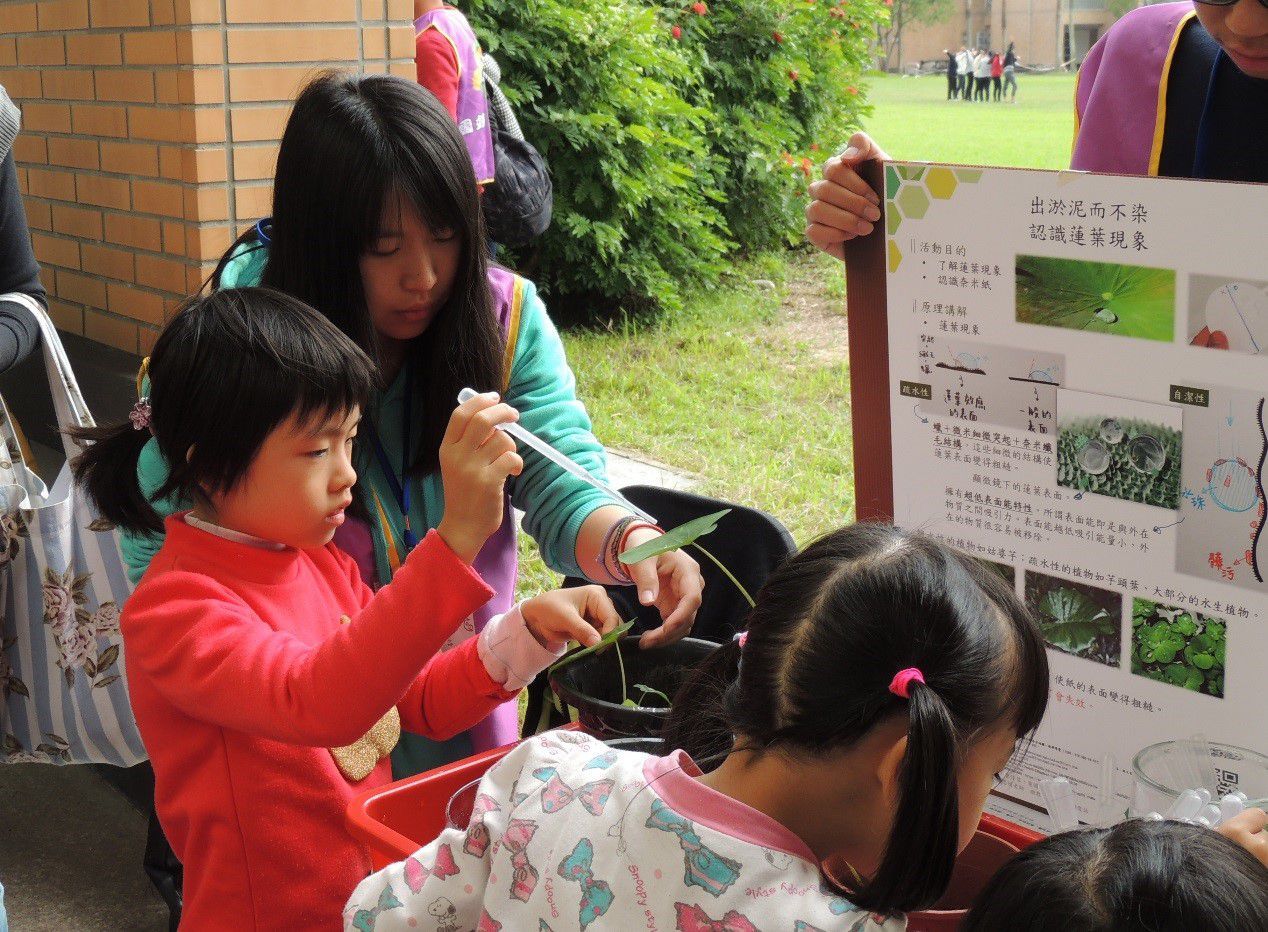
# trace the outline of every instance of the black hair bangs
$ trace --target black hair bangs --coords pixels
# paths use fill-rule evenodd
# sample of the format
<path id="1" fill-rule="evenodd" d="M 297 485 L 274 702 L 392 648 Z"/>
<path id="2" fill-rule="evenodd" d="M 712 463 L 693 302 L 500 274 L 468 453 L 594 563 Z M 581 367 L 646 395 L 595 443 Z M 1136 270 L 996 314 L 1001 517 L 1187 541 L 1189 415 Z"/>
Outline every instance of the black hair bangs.
<path id="1" fill-rule="evenodd" d="M 365 406 L 377 387 L 377 369 L 372 361 L 332 324 L 301 301 L 269 288 L 226 289 L 188 303 L 172 320 L 157 340 L 150 362 L 152 429 L 170 471 L 168 480 L 151 499 L 158 500 L 176 494 L 190 498 L 231 489 L 244 477 L 268 436 L 292 416 L 305 428 Z"/>

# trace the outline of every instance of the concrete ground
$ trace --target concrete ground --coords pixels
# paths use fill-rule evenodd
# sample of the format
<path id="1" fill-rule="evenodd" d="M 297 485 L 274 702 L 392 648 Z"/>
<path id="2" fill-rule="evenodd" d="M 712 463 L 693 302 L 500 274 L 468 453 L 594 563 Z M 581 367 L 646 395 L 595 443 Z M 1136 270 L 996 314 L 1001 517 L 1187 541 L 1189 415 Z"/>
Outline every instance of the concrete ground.
<path id="1" fill-rule="evenodd" d="M 0 767 L 0 871 L 12 932 L 164 932 L 168 927 L 168 911 L 141 866 L 146 839 L 145 778 L 134 769 L 122 772 L 115 768 L 26 764 Z M 644 484 L 689 488 L 693 480 L 660 466 L 609 453 L 609 472 L 613 486 Z M 40 463 L 53 462 L 57 454 L 33 440 Z"/>

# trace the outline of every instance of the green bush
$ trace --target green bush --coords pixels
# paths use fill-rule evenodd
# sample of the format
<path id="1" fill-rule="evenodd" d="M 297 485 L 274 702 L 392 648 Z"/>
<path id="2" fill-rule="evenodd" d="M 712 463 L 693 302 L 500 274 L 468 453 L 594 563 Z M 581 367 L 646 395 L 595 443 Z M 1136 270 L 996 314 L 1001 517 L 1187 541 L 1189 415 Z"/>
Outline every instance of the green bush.
<path id="1" fill-rule="evenodd" d="M 500 61 L 504 89 L 528 137 L 550 162 L 555 186 L 555 219 L 527 270 L 550 292 L 554 308 L 653 310 L 678 308 L 683 287 L 715 283 L 730 251 L 761 249 L 800 238 L 805 185 L 821 158 L 855 126 L 864 101 L 859 78 L 884 0 L 738 0 L 709 7 L 691 3 L 666 7 L 660 0 L 466 0 L 462 6 L 485 47 Z"/>
<path id="2" fill-rule="evenodd" d="M 714 188 L 716 172 L 706 139 L 710 112 L 687 103 L 678 89 L 692 82 L 692 63 L 661 22 L 657 10 L 633 0 L 470 0 L 465 9 L 485 48 L 500 61 L 505 90 L 529 139 L 550 162 L 555 188 L 554 223 L 541 242 L 535 276 L 558 297 L 601 304 L 678 306 L 681 285 L 716 280 L 729 244 Z"/>
<path id="3" fill-rule="evenodd" d="M 885 17 L 883 0 L 722 0 L 716 3 L 681 2 L 664 4 L 665 19 L 681 28 L 681 43 L 692 54 L 701 78 L 684 91 L 690 101 L 713 111 L 712 153 L 722 169 L 723 210 L 732 239 L 747 251 L 800 242 L 806 185 L 827 153 L 845 139 L 867 111 L 861 76 L 870 63 L 869 51 L 877 22 Z"/>

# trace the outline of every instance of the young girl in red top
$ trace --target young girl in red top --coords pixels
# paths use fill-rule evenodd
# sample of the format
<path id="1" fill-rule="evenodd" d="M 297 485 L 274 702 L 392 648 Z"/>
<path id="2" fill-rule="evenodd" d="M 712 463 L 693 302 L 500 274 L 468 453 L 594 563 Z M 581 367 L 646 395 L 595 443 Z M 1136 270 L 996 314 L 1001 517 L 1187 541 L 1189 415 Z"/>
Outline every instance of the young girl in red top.
<path id="1" fill-rule="evenodd" d="M 162 523 L 136 482 L 137 455 L 152 433 L 172 472 L 156 498 L 179 493 L 194 509 L 167 517 L 164 544 L 123 610 L 122 623 L 131 700 L 156 775 L 155 806 L 164 830 L 185 869 L 183 930 L 337 929 L 344 898 L 369 869 L 368 855 L 343 830 L 343 812 L 353 792 L 390 782 L 389 754 L 402 728 L 442 740 L 468 728 L 511 697 L 560 653 L 569 638 L 591 644 L 619 621 L 599 586 L 540 595 L 491 620 L 479 636 L 441 654 L 442 643 L 493 594 L 469 564 L 502 520 L 503 482 L 523 468 L 511 439 L 495 428 L 518 415 L 491 394 L 478 396 L 455 410 L 439 451 L 447 507 L 444 516 L 377 596 L 361 581 L 355 562 L 330 543 L 352 500 L 351 445 L 377 370 L 368 357 L 324 317 L 294 298 L 266 289 L 223 290 L 186 306 L 166 327 L 150 356 L 150 393 L 122 425 L 81 431 L 81 439 L 97 441 L 75 460 L 75 471 L 105 518 L 125 528 L 159 530 Z"/>

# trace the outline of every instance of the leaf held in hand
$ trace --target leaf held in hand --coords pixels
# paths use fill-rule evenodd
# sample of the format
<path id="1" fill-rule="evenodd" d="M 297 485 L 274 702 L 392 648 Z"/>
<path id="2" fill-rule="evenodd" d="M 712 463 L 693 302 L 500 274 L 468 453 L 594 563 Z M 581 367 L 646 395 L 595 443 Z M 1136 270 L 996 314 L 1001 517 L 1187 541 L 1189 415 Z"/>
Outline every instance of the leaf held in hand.
<path id="1" fill-rule="evenodd" d="M 715 530 L 720 519 L 729 514 L 732 509 L 726 509 L 689 521 L 670 530 L 664 534 L 619 555 L 620 562 L 628 565 L 675 550 L 681 549 Z"/>

